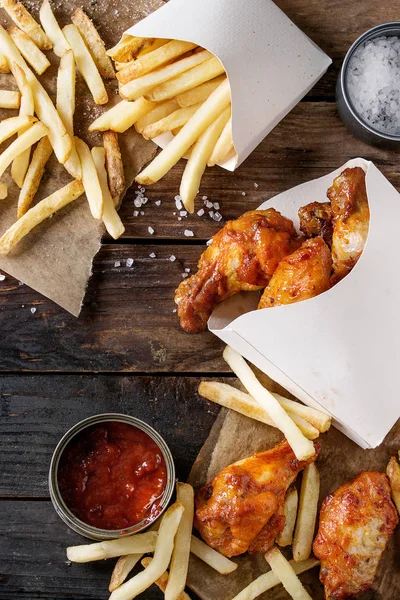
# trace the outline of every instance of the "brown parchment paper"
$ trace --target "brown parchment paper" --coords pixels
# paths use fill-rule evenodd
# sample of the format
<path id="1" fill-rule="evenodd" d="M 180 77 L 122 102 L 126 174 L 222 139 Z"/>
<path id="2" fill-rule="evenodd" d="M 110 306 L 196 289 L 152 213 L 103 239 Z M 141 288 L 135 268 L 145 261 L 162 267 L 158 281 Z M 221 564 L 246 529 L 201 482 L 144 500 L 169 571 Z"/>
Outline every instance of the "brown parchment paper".
<path id="1" fill-rule="evenodd" d="M 101 237 L 104 231 L 103 225 L 91 216 L 85 196 L 83 195 L 36 228 L 6 256 L 0 256 L 0 269 L 8 273 L 49 298 L 78 317 L 92 267 L 92 261 L 101 244 Z M 116 44 L 125 30 L 163 4 L 162 0 L 57 0 L 51 4 L 61 27 L 70 22 L 70 16 L 75 8 L 82 7 L 93 21 L 108 48 Z M 91 145 L 102 145 L 101 134 L 88 134 L 87 127 L 99 114 L 120 100 L 117 94 L 117 80 L 105 80 L 110 101 L 105 107 L 96 106 L 81 76 L 77 72 L 75 126 L 75 133 Z M 132 128 L 119 136 L 124 163 L 127 189 L 143 166 L 152 159 L 157 147 L 151 142 L 146 141 Z M 34 202 L 42 199 L 68 183 L 72 179 L 53 154 L 47 165 L 43 179 Z M 8 170 L 2 179 L 9 187 L 8 199 L 0 202 L 0 235 L 15 221 L 19 190 L 12 180 Z M 46 52 L 51 65 L 43 75 L 38 78 L 55 101 L 57 69 L 60 59 L 52 52 Z M 24 5 L 39 22 L 38 13 L 42 0 L 23 0 Z M 17 89 L 13 75 L 0 76 L 0 89 Z M 4 10 L 0 8 L 0 24 L 7 28 L 13 24 Z M 18 111 L 0 110 L 0 119 L 16 115 Z"/>
<path id="2" fill-rule="evenodd" d="M 211 480 L 222 468 L 255 452 L 267 449 L 277 444 L 284 437 L 278 430 L 243 416 L 231 410 L 222 409 L 207 439 L 196 460 L 188 480 L 196 490 Z M 363 450 L 333 427 L 319 438 L 321 445 L 321 453 L 317 463 L 321 478 L 320 502 L 340 485 L 354 477 L 362 470 L 373 470 L 384 471 L 389 457 L 396 454 L 400 446 L 400 420 L 388 435 L 380 447 L 370 450 Z M 262 553 L 251 556 L 247 554 L 233 559 L 239 564 L 238 569 L 234 573 L 227 575 L 220 575 L 197 558 L 191 556 L 188 585 L 203 600 L 230 600 L 259 575 L 269 570 Z M 380 563 L 373 589 L 358 596 L 358 600 L 398 600 L 400 596 L 400 526 L 390 540 Z M 324 600 L 323 586 L 319 583 L 319 568 L 314 569 L 301 575 L 301 579 L 313 600 Z M 289 597 L 282 586 L 278 586 L 258 597 L 263 600 L 287 600 Z M 279 387 L 264 376 L 263 384 L 273 391 L 279 391 Z M 283 550 L 287 558 L 291 558 L 291 548 Z M 377 410 L 379 410 L 379 399 L 377 399 Z M 296 484 L 300 484 L 300 476 Z"/>

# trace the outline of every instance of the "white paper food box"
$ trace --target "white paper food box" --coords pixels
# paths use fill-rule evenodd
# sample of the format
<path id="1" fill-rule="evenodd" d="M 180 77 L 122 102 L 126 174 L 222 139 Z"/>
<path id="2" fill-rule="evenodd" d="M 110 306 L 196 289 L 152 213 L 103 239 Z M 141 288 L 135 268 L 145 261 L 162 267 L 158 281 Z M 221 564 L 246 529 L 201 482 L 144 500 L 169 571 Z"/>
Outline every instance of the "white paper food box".
<path id="1" fill-rule="evenodd" d="M 230 80 L 232 104 L 232 124 L 233 138 L 238 157 L 225 162 L 222 166 L 232 172 L 317 82 L 331 63 L 331 59 L 319 48 L 270 0 L 171 0 L 162 7 L 124 33 L 139 37 L 153 37 L 189 41 L 207 49 L 220 59 L 224 66 Z M 171 134 L 165 134 L 153 140 L 161 147 L 165 147 L 171 139 Z"/>
<path id="2" fill-rule="evenodd" d="M 361 166 L 366 172 L 366 183 L 370 212 L 370 225 L 367 242 L 363 253 L 351 273 L 328 291 L 312 299 L 289 305 L 256 310 L 260 293 L 242 293 L 229 299 L 218 306 L 209 320 L 210 330 L 307 405 L 322 409 L 333 416 L 335 425 L 363 448 L 378 446 L 400 416 L 400 290 L 398 229 L 400 221 L 400 195 L 373 163 L 358 158 L 350 161 L 329 175 L 298 186 L 267 201 L 260 208 L 274 207 L 298 225 L 297 209 L 311 201 L 326 201 L 326 193 L 336 176 L 348 167 Z"/>

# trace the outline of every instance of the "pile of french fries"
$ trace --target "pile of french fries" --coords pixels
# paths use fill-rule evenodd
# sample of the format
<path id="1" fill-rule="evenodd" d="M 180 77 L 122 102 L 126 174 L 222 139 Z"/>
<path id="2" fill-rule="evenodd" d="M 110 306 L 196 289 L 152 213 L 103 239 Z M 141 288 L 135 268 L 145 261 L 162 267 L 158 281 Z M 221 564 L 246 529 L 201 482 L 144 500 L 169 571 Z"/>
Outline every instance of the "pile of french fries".
<path id="1" fill-rule="evenodd" d="M 165 148 L 136 178 L 137 183 L 148 185 L 156 183 L 182 158 L 188 158 L 180 186 L 180 196 L 187 211 L 194 212 L 194 201 L 200 187 L 201 179 L 207 165 L 213 166 L 235 155 L 232 134 L 230 86 L 222 63 L 208 51 L 189 42 L 164 39 L 139 38 L 127 35 L 106 54 L 113 59 L 120 85 L 119 90 L 122 101 L 93 122 L 88 129 L 92 131 L 103 131 L 107 129 L 117 132 L 122 132 L 133 126 L 146 139 L 153 139 L 162 134 L 171 132 L 173 137 Z"/>
<path id="2" fill-rule="evenodd" d="M 0 156 L 0 177 L 11 164 L 11 178 L 20 189 L 16 218 L 16 222 L 0 237 L 0 254 L 8 254 L 15 245 L 36 226 L 48 217 L 85 193 L 94 219 L 101 219 L 112 237 L 117 238 L 125 231 L 117 210 L 125 185 L 124 168 L 117 133 L 105 130 L 103 136 L 103 146 L 90 149 L 85 142 L 74 135 L 75 89 L 76 67 L 81 74 L 96 104 L 106 104 L 109 98 L 102 78 L 115 78 L 114 68 L 97 30 L 82 9 L 76 9 L 71 17 L 72 23 L 60 28 L 48 0 L 44 0 L 40 10 L 40 25 L 18 0 L 2 0 L 2 6 L 14 23 L 7 31 L 0 25 L 0 72 L 12 74 L 20 91 L 0 90 L 0 108 L 19 109 L 19 115 L 0 121 L 0 143 L 17 136 Z M 53 151 L 59 161 L 73 178 L 72 182 L 32 206 L 47 162 Z M 60 59 L 57 77 L 57 96 L 54 104 L 37 77 L 43 74 L 51 64 L 44 51 L 52 50 Z M 6 199 L 8 192 L 7 185 L 0 182 L 0 199 Z"/>

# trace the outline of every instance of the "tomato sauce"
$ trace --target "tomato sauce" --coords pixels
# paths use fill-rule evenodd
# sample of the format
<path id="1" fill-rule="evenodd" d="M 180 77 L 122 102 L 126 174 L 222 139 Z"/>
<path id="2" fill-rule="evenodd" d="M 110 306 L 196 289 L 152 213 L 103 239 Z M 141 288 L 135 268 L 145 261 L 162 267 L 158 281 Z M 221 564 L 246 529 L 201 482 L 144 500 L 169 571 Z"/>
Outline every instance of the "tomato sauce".
<path id="1" fill-rule="evenodd" d="M 167 471 L 165 460 L 159 447 L 146 433 L 135 427 L 121 422 L 111 421 L 86 428 L 72 439 L 61 456 L 58 471 L 58 485 L 64 501 L 73 514 L 82 521 L 94 527 L 107 530 L 125 529 L 139 523 L 144 520 L 151 521 L 160 513 L 160 501 L 167 482 Z"/>

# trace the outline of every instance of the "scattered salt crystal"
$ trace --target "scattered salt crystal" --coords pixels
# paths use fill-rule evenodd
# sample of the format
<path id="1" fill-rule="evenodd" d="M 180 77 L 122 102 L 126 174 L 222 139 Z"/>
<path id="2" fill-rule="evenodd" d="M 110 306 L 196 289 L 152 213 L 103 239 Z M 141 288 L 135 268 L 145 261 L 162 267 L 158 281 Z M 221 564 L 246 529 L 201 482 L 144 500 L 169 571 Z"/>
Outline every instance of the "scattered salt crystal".
<path id="1" fill-rule="evenodd" d="M 206 244 L 208 246 L 210 246 L 212 243 L 212 239 L 211 239 L 207 241 Z"/>
<path id="2" fill-rule="evenodd" d="M 259 184 L 254 182 L 254 187 L 257 188 L 259 187 Z"/>
<path id="3" fill-rule="evenodd" d="M 176 212 L 173 212 L 173 216 L 176 216 Z"/>
<path id="4" fill-rule="evenodd" d="M 209 211 L 208 213 L 211 219 L 215 218 L 214 217 L 214 211 Z"/>
<path id="5" fill-rule="evenodd" d="M 19 286 L 23 286 L 25 284 L 21 281 L 19 281 L 18 284 Z"/>
<path id="6" fill-rule="evenodd" d="M 135 207 L 140 208 L 142 205 L 142 199 L 138 198 L 135 198 L 134 203 Z"/>
<path id="7" fill-rule="evenodd" d="M 184 235 L 187 237 L 193 237 L 194 235 L 193 231 L 191 230 L 186 230 L 188 229 L 184 230 Z"/>
<path id="8" fill-rule="evenodd" d="M 5 275 L 4 274 L 0 274 L 0 281 L 4 281 L 5 279 Z"/>
<path id="9" fill-rule="evenodd" d="M 153 235 L 155 230 L 150 226 L 148 228 L 148 232 L 152 235 Z"/>
<path id="10" fill-rule="evenodd" d="M 128 258 L 126 261 L 126 266 L 128 267 L 132 267 L 132 266 L 134 262 L 134 260 L 132 258 Z"/>
<path id="11" fill-rule="evenodd" d="M 189 268 L 185 268 L 185 272 L 188 273 L 190 273 L 191 269 Z"/>
<path id="12" fill-rule="evenodd" d="M 177 309 L 175 308 L 171 311 L 174 313 L 178 312 L 177 311 Z"/>
<path id="13" fill-rule="evenodd" d="M 144 205 L 148 202 L 148 198 L 146 197 L 145 196 L 142 200 L 142 205 Z"/>
<path id="14" fill-rule="evenodd" d="M 218 202 L 214 202 L 213 204 L 213 208 L 216 210 L 219 210 L 220 208 L 220 206 Z"/>
<path id="15" fill-rule="evenodd" d="M 142 192 L 144 192 L 146 188 L 144 186 L 140 185 L 139 184 L 138 189 Z"/>
<path id="16" fill-rule="evenodd" d="M 116 266 L 116 268 L 121 266 L 121 262 L 119 261 L 115 261 L 114 266 L 115 268 Z"/>
<path id="17" fill-rule="evenodd" d="M 176 197 L 175 195 L 175 204 L 177 209 L 180 210 L 181 210 L 183 205 L 182 204 L 181 198 L 178 194 Z"/>
<path id="18" fill-rule="evenodd" d="M 182 221 L 182 217 L 180 216 L 178 216 L 177 220 L 180 221 Z"/>
<path id="19" fill-rule="evenodd" d="M 246 192 L 243 191 L 242 194 L 242 196 L 246 196 Z"/>
<path id="20" fill-rule="evenodd" d="M 156 254 L 153 252 L 149 254 L 149 257 L 152 258 L 156 258 Z"/>
<path id="21" fill-rule="evenodd" d="M 197 215 L 201 217 L 202 216 L 203 216 L 205 212 L 203 208 L 197 211 Z"/>
<path id="22" fill-rule="evenodd" d="M 185 210 L 181 210 L 180 212 L 180 216 L 182 217 L 187 216 L 187 211 Z"/>
<path id="23" fill-rule="evenodd" d="M 135 210 L 133 213 L 133 216 L 136 217 L 139 215 L 139 211 Z"/>
<path id="24" fill-rule="evenodd" d="M 186 273 L 182 273 L 181 275 L 183 279 L 187 278 L 188 276 L 188 274 Z"/>
<path id="25" fill-rule="evenodd" d="M 207 199 L 207 196 L 203 196 L 202 199 L 204 201 L 208 200 Z"/>
<path id="26" fill-rule="evenodd" d="M 144 216 L 143 215 L 145 214 L 144 211 L 140 211 L 140 215 Z"/>
<path id="27" fill-rule="evenodd" d="M 213 208 L 213 204 L 212 202 L 207 200 L 205 203 L 206 208 Z"/>
<path id="28" fill-rule="evenodd" d="M 215 221 L 219 222 L 220 220 L 221 222 L 222 216 L 219 212 L 215 212 L 214 217 L 213 217 Z"/>
<path id="29" fill-rule="evenodd" d="M 159 207 L 161 204 L 161 200 L 156 200 L 155 203 L 155 205 Z"/>
<path id="30" fill-rule="evenodd" d="M 170 262 L 174 262 L 176 260 L 176 256 L 175 255 L 171 255 L 169 258 L 169 259 Z"/>
<path id="31" fill-rule="evenodd" d="M 31 307 L 30 310 L 31 313 L 34 314 L 35 314 L 35 313 L 37 309 L 35 307 Z"/>

